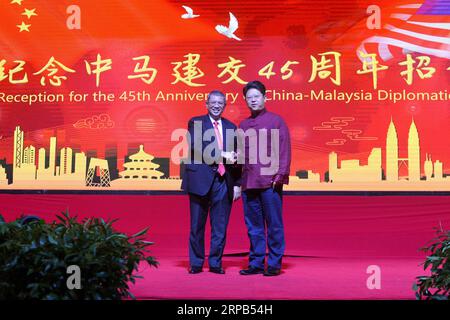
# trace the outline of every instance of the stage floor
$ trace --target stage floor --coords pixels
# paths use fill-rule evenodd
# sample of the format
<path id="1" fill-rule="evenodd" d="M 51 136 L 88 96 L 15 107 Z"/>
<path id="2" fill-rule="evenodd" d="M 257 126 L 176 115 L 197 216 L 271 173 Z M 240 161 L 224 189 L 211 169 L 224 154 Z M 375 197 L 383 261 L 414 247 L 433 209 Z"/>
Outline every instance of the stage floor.
<path id="1" fill-rule="evenodd" d="M 283 274 L 278 277 L 268 278 L 261 275 L 244 277 L 238 274 L 239 269 L 246 267 L 249 245 L 241 201 L 236 201 L 231 214 L 223 263 L 226 270 L 226 275 L 218 275 L 207 272 L 194 275 L 188 274 L 189 201 L 187 195 L 95 194 L 0 194 L 0 212 L 8 222 L 24 214 L 36 215 L 51 222 L 59 212 L 68 210 L 81 219 L 94 216 L 109 219 L 119 219 L 114 225 L 118 231 L 131 234 L 150 226 L 147 239 L 155 243 L 150 248 L 151 253 L 161 264 L 157 270 L 143 265 L 141 273 L 144 277 L 131 289 L 139 299 L 416 299 L 412 287 L 416 276 L 427 274 L 420 265 L 425 259 L 426 253 L 418 251 L 437 235 L 434 229 L 440 226 L 447 231 L 450 225 L 450 196 L 400 195 L 375 196 L 367 195 L 285 195 L 283 203 L 286 244 Z M 366 285 L 369 275 L 366 270 L 371 264 L 381 268 L 381 289 L 369 290 Z M 206 237 L 206 255 L 208 250 L 210 231 L 207 226 Z"/>
<path id="2" fill-rule="evenodd" d="M 221 275 L 210 273 L 206 266 L 202 273 L 192 275 L 187 272 L 188 263 L 187 258 L 160 259 L 160 268 L 153 268 L 143 265 L 139 274 L 145 279 L 138 279 L 135 285 L 131 286 L 131 292 L 139 299 L 226 299 L 249 300 L 269 300 L 278 299 L 301 300 L 372 300 L 376 299 L 403 300 L 415 300 L 415 293 L 412 288 L 416 276 L 427 274 L 420 265 L 422 259 L 412 258 L 363 258 L 309 257 L 285 257 L 283 264 L 283 271 L 281 275 L 276 277 L 266 277 L 262 275 L 242 276 L 238 273 L 241 268 L 246 267 L 247 256 L 231 257 L 224 257 L 223 263 L 227 274 Z M 367 273 L 367 268 L 374 265 L 380 267 L 380 289 L 369 289 L 367 285 L 368 278 L 374 273 Z"/>

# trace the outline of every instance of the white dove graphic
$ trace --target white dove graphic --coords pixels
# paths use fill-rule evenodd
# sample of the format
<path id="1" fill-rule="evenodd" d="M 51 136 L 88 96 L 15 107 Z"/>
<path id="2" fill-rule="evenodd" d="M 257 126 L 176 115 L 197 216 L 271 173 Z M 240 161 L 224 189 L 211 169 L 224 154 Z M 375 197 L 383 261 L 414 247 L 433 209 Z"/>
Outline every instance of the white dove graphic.
<path id="1" fill-rule="evenodd" d="M 185 6 L 184 5 L 182 6 L 186 11 L 188 13 L 183 14 L 181 17 L 184 19 L 190 19 L 195 18 L 200 16 L 198 15 L 194 15 L 193 13 L 193 9 L 189 8 L 191 7 Z"/>
<path id="2" fill-rule="evenodd" d="M 228 28 L 222 25 L 216 25 L 215 29 L 221 34 L 233 39 L 240 41 L 242 40 L 233 34 L 238 28 L 238 21 L 234 15 L 230 12 L 229 13 L 230 17 L 229 24 Z"/>

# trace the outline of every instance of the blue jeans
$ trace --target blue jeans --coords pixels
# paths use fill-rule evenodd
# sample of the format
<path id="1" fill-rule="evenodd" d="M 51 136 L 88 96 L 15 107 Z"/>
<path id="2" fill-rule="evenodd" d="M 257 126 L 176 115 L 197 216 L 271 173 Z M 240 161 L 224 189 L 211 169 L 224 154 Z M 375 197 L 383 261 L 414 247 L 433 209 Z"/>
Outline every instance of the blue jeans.
<path id="1" fill-rule="evenodd" d="M 245 222 L 247 227 L 250 243 L 249 266 L 255 268 L 263 269 L 266 251 L 266 242 L 269 250 L 268 261 L 268 268 L 280 269 L 285 248 L 285 244 L 284 229 L 282 217 L 282 190 L 268 188 L 266 189 L 253 189 L 245 190 L 242 194 Z M 267 238 L 266 235 L 266 228 L 267 230 Z"/>

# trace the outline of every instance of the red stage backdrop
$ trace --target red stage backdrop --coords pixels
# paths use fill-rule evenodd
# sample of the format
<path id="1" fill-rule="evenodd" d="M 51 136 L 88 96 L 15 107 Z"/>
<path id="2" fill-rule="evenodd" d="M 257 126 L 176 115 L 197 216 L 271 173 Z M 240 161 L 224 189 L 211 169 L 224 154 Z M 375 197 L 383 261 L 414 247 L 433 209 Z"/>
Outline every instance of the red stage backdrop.
<path id="1" fill-rule="evenodd" d="M 176 129 L 186 128 L 189 117 L 206 113 L 205 104 L 206 94 L 216 88 L 227 94 L 228 103 L 224 116 L 237 124 L 249 114 L 242 95 L 242 87 L 247 81 L 260 80 L 267 85 L 267 108 L 283 116 L 290 129 L 293 151 L 290 190 L 423 191 L 450 191 L 449 100 L 448 80 L 450 76 L 449 1 L 252 1 L 139 1 L 84 0 L 72 1 L 4 0 L 0 13 L 0 185 L 0 189 L 119 190 L 180 190 L 180 154 L 172 154 L 172 150 L 182 139 L 173 134 Z"/>
<path id="2" fill-rule="evenodd" d="M 36 215 L 49 222 L 55 219 L 55 215 L 66 210 L 82 219 L 91 216 L 117 220 L 115 228 L 130 235 L 150 225 L 148 239 L 156 243 L 150 249 L 161 265 L 156 276 L 143 267 L 139 272 L 146 277 L 132 289 L 138 298 L 165 299 L 284 299 L 415 298 L 411 287 L 416 277 L 425 273 L 419 265 L 426 253 L 417 251 L 436 235 L 433 228 L 450 229 L 450 88 L 450 0 L 245 0 L 0 0 L 0 214 L 10 221 L 24 215 Z M 236 269 L 246 267 L 248 244 L 241 200 L 234 203 L 228 228 L 224 264 L 228 277 L 221 279 L 210 273 L 194 280 L 184 269 L 188 267 L 189 198 L 180 191 L 184 154 L 180 151 L 190 117 L 206 114 L 206 97 L 211 90 L 224 91 L 228 102 L 223 116 L 237 124 L 250 115 L 241 91 L 247 81 L 260 80 L 268 87 L 266 108 L 282 116 L 290 129 L 292 156 L 290 177 L 283 200 L 283 218 L 286 236 L 286 258 L 283 262 L 284 275 L 274 282 L 240 278 Z M 368 266 L 383 269 L 383 291 L 368 289 Z M 211 233 L 207 225 L 207 253 Z"/>

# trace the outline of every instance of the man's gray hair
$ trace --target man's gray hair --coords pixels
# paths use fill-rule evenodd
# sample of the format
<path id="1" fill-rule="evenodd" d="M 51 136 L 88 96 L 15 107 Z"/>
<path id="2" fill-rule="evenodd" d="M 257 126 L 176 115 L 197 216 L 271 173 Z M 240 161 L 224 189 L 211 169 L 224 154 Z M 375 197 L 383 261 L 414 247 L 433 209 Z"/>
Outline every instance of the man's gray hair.
<path id="1" fill-rule="evenodd" d="M 214 95 L 223 97 L 223 98 L 226 104 L 226 97 L 224 93 L 218 90 L 214 90 L 210 92 L 207 97 L 207 102 L 209 102 L 211 96 Z"/>

